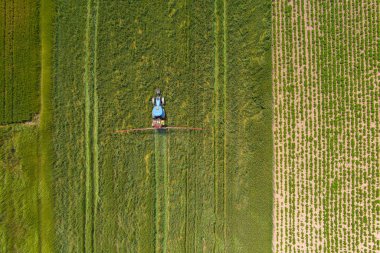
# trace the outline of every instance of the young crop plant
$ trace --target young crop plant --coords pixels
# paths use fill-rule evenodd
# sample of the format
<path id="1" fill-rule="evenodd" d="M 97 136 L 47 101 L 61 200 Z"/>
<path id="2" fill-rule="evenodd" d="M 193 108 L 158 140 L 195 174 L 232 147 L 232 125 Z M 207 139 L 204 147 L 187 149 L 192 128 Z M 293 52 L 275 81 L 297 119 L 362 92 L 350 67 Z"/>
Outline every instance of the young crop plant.
<path id="1" fill-rule="evenodd" d="M 374 1 L 331 2 L 309 1 L 277 1 L 272 5 L 273 63 L 273 107 L 274 159 L 275 163 L 274 180 L 275 191 L 274 212 L 274 233 L 273 246 L 275 252 L 334 252 L 338 251 L 353 252 L 370 252 L 378 250 L 375 213 L 377 212 L 374 202 L 378 182 L 379 150 L 378 134 L 379 130 L 379 107 L 375 100 L 379 95 L 377 90 L 370 87 L 376 86 L 377 62 L 374 56 L 379 51 L 374 39 L 378 29 L 378 4 Z"/>

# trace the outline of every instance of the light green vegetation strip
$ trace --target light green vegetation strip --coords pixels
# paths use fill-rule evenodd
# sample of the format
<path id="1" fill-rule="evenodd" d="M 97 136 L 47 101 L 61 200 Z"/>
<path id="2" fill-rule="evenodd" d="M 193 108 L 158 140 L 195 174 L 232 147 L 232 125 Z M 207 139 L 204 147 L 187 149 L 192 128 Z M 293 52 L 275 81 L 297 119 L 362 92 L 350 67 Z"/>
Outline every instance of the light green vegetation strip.
<path id="1" fill-rule="evenodd" d="M 53 225 L 52 198 L 50 190 L 51 188 L 51 177 L 53 160 L 52 129 L 52 123 L 53 119 L 52 110 L 52 88 L 53 84 L 52 75 L 53 75 L 52 66 L 53 36 L 53 23 L 55 11 L 53 1 L 49 0 L 41 0 L 40 7 L 40 22 L 41 56 L 41 94 L 40 127 L 39 150 L 40 162 L 39 185 L 40 202 L 39 206 L 40 214 L 40 235 L 41 253 L 53 252 L 53 236 L 52 232 Z"/>
<path id="2" fill-rule="evenodd" d="M 162 133 L 161 139 L 162 143 L 161 144 L 162 146 L 161 150 L 162 158 L 162 169 L 164 177 L 164 226 L 163 230 L 164 228 L 163 252 L 167 252 L 167 248 L 168 228 L 168 219 L 169 215 L 168 208 L 168 176 L 167 155 L 167 137 L 166 133 Z"/>
<path id="3" fill-rule="evenodd" d="M 167 252 L 168 223 L 168 188 L 167 153 L 167 138 L 166 133 L 162 132 L 156 132 L 155 135 L 155 236 L 155 245 L 156 252 Z"/>
<path id="4" fill-rule="evenodd" d="M 95 213 L 97 208 L 98 196 L 98 181 L 99 177 L 98 166 L 98 104 L 96 72 L 97 60 L 97 31 L 98 13 L 99 5 L 98 1 L 88 0 L 87 5 L 86 36 L 86 46 L 85 69 L 84 79 L 85 89 L 85 136 L 86 158 L 86 183 L 85 232 L 85 252 L 94 252 Z"/>

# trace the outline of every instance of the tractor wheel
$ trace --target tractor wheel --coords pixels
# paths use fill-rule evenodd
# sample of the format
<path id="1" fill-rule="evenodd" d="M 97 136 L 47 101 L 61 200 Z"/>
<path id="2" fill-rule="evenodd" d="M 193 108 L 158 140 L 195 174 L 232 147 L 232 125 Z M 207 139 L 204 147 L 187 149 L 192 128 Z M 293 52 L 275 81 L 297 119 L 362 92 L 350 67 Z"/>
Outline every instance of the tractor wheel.
<path id="1" fill-rule="evenodd" d="M 152 105 L 155 105 L 155 100 L 153 96 L 151 99 Z"/>
<path id="2" fill-rule="evenodd" d="M 165 101 L 164 97 L 161 97 L 162 106 L 163 105 L 165 105 Z"/>

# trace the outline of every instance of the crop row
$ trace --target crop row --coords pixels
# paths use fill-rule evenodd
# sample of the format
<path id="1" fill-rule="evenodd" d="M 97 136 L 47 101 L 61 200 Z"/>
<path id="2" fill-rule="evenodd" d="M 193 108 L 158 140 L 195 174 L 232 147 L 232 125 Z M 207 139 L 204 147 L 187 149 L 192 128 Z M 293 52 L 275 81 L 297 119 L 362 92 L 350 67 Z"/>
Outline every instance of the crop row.
<path id="1" fill-rule="evenodd" d="M 376 12 L 378 8 L 376 1 L 353 1 L 345 3 L 324 3 L 316 1 L 280 1 L 273 4 L 273 64 L 274 121 L 275 173 L 274 244 L 275 250 L 279 252 L 291 252 L 309 250 L 316 252 L 328 251 L 371 252 L 378 249 L 376 242 L 375 205 L 373 201 L 376 196 L 379 173 L 376 169 L 379 165 L 379 127 L 378 84 L 376 35 L 378 31 L 378 16 Z"/>

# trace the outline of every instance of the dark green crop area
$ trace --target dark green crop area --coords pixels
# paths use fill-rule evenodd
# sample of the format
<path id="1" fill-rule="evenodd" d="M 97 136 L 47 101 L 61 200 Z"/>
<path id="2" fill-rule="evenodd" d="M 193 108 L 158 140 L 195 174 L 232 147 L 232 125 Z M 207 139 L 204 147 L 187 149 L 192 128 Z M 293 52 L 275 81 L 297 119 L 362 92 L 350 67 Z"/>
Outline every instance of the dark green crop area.
<path id="1" fill-rule="evenodd" d="M 2 203 L 17 203 L 31 195 L 27 202 L 36 209 L 38 220 L 22 227 L 23 237 L 35 242 L 27 245 L 38 252 L 272 252 L 272 161 L 271 28 L 271 1 L 188 1 L 110 1 L 90 0 L 86 1 L 64 0 L 55 1 L 54 9 L 44 1 L 41 11 L 43 29 L 42 54 L 42 87 L 38 87 L 41 96 L 41 122 L 31 126 L 23 124 L 2 128 L 0 151 L 6 168 L 12 162 L 12 168 L 20 168 L 21 161 L 27 157 L 19 142 L 22 138 L 14 128 L 25 128 L 36 136 L 22 141 L 37 144 L 33 160 L 40 156 L 34 169 L 26 170 L 32 190 L 19 198 L 6 187 L 10 181 L 1 189 L 12 201 L 1 199 Z M 188 131 L 146 132 L 119 134 L 115 130 L 151 126 L 151 108 L 150 99 L 158 86 L 166 99 L 167 124 L 171 126 L 186 126 L 203 127 L 205 131 Z M 19 214 L 6 204 L 1 207 L 7 209 L 6 224 L 0 215 L 0 232 L 5 231 L 0 244 L 21 251 L 28 241 L 20 239 L 12 228 L 13 218 Z M 36 186 L 32 176 L 39 182 Z"/>
<path id="2" fill-rule="evenodd" d="M 38 1 L 30 0 L 1 0 L 0 3 L 0 89 L 0 125 L 11 123 L 28 121 L 32 120 L 35 115 L 39 113 L 39 97 L 40 65 L 39 15 L 39 6 Z"/>

